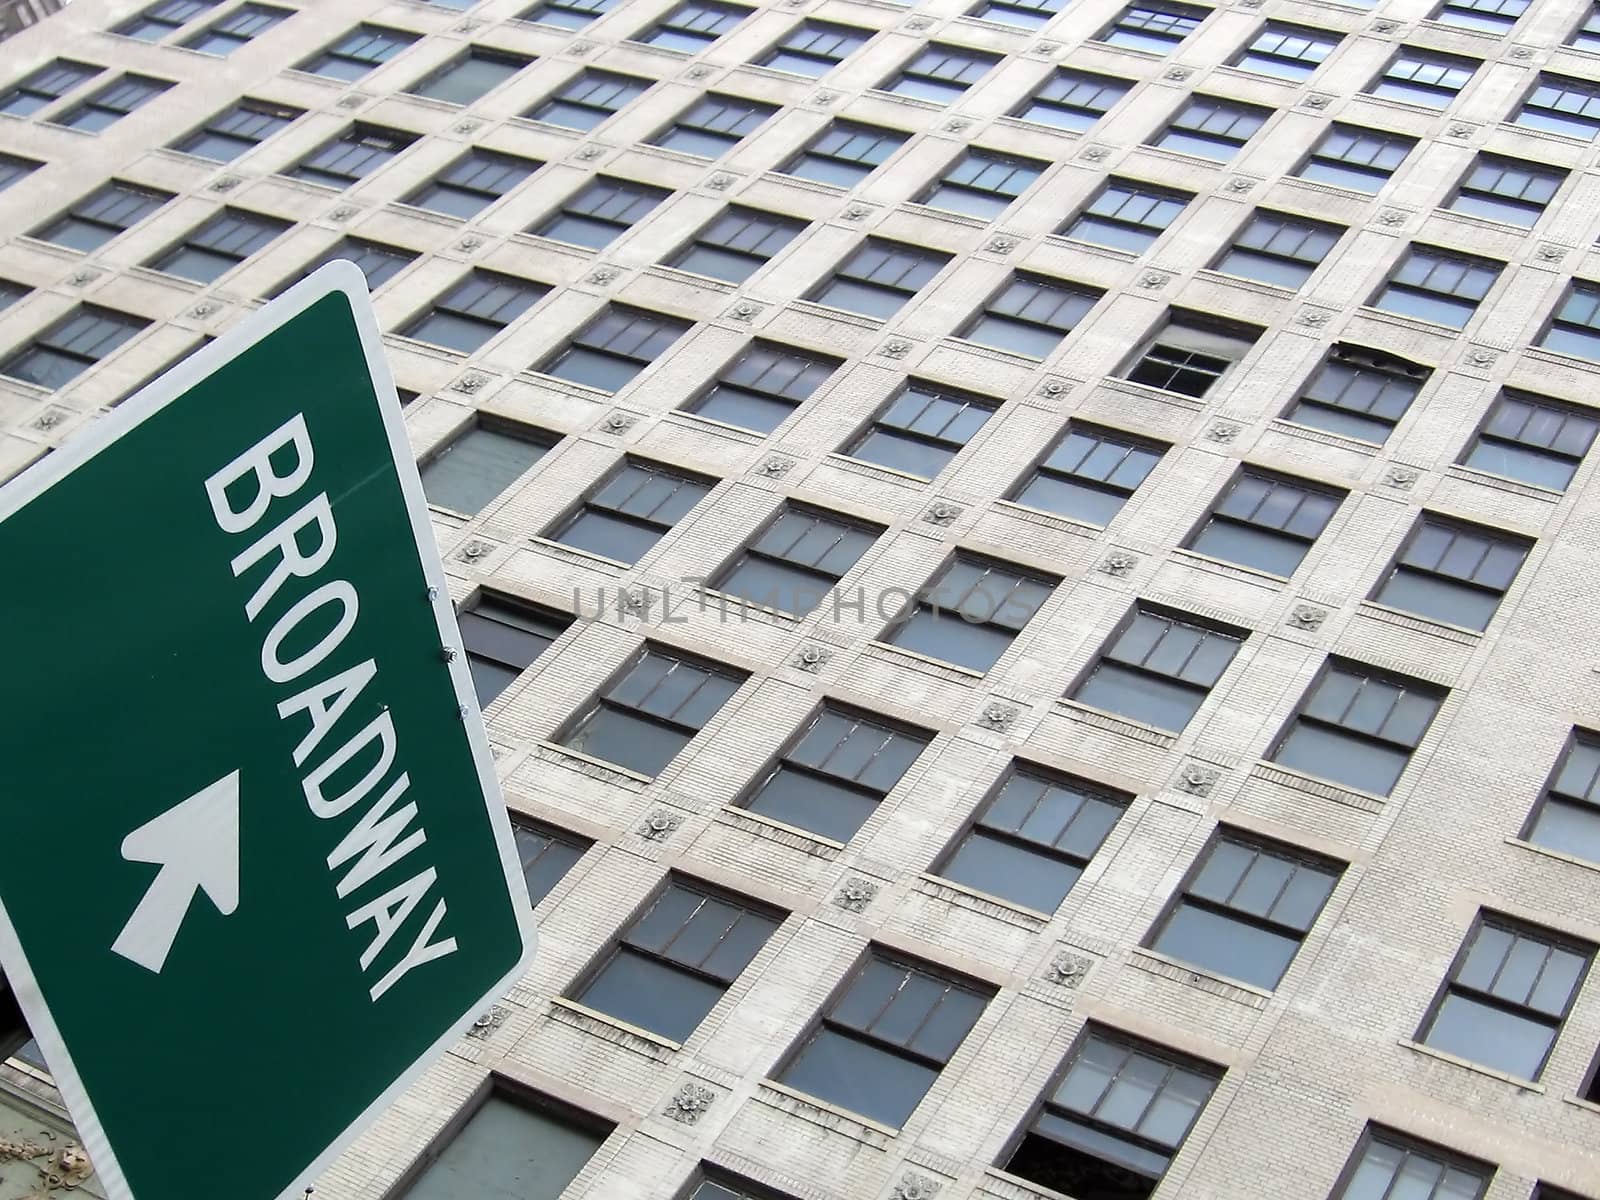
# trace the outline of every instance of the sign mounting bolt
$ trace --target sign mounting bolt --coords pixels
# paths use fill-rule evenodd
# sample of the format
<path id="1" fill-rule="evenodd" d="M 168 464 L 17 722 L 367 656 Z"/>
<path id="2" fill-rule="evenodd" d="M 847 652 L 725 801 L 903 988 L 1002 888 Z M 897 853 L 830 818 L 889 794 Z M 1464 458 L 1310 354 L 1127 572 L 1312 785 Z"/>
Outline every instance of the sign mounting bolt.
<path id="1" fill-rule="evenodd" d="M 446 646 L 440 649 L 440 657 L 442 661 L 447 663 L 455 661 L 458 652 L 455 648 Z"/>

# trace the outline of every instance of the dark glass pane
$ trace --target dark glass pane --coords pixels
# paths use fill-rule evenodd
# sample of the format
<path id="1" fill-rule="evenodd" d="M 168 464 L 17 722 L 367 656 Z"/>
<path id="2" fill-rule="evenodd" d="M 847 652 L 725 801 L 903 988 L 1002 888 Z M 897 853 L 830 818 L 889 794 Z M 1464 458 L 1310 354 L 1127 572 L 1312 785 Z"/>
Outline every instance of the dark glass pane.
<path id="1" fill-rule="evenodd" d="M 991 835 L 975 828 L 937 873 L 950 880 L 1044 913 L 1054 913 L 1081 874 L 1081 868 L 1072 863 Z"/>
<path id="2" fill-rule="evenodd" d="M 1402 749 L 1374 743 L 1302 719 L 1295 725 L 1274 756 L 1274 761 L 1296 770 L 1359 790 L 1381 795 L 1389 795 L 1409 761 L 1410 754 Z"/>
<path id="3" fill-rule="evenodd" d="M 895 1128 L 903 1125 L 939 1074 L 932 1068 L 824 1027 L 818 1031 L 779 1075 L 779 1081 L 798 1090 Z"/>
<path id="4" fill-rule="evenodd" d="M 601 705 L 583 725 L 566 738 L 562 744 L 581 753 L 613 763 L 645 775 L 657 775 L 687 743 L 690 737 L 683 731 L 671 729 L 624 711 Z"/>
<path id="5" fill-rule="evenodd" d="M 1446 995 L 1423 1041 L 1430 1046 L 1465 1059 L 1486 1065 L 1521 1079 L 1537 1080 L 1542 1071 L 1543 1062 L 1555 1039 L 1555 1027 L 1455 993 Z"/>
<path id="6" fill-rule="evenodd" d="M 615 955 L 575 998 L 587 1006 L 680 1043 L 686 1040 L 724 993 L 723 987 L 621 947 Z"/>
<path id="7" fill-rule="evenodd" d="M 1299 948 L 1298 939 L 1251 925 L 1186 902 L 1180 904 L 1154 942 L 1155 949 L 1208 970 L 1267 989 L 1275 989 Z"/>

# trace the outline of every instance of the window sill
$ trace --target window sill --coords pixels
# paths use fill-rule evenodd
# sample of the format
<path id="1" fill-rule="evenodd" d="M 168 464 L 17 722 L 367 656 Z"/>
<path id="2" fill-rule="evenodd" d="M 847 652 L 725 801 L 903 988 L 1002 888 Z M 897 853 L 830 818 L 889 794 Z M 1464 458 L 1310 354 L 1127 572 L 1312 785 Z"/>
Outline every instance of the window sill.
<path id="1" fill-rule="evenodd" d="M 1099 386 L 1128 395 L 1154 401 L 1189 412 L 1200 412 L 1205 406 L 1204 397 L 1198 398 L 1141 384 L 1125 379 L 1106 377 L 1101 380 Z"/>
<path id="2" fill-rule="evenodd" d="M 528 368 L 518 373 L 518 378 L 531 384 L 548 387 L 574 398 L 588 400 L 598 404 L 606 404 L 614 399 L 616 393 L 580 384 L 555 376 L 546 374 L 532 368 Z M 622 387 L 631 386 L 632 379 Z"/>
<path id="3" fill-rule="evenodd" d="M 922 872 L 913 884 L 913 890 L 918 894 L 972 911 L 1030 931 L 1037 931 L 1050 920 L 1051 915 L 969 887 L 927 872 Z"/>
<path id="4" fill-rule="evenodd" d="M 875 88 L 869 89 L 865 94 L 867 98 L 889 102 L 930 111 L 943 111 L 948 105 L 916 97 L 904 95 L 890 91 Z"/>
<path id="5" fill-rule="evenodd" d="M 537 742 L 535 757 L 539 760 L 563 766 L 588 776 L 625 787 L 630 791 L 641 792 L 654 778 L 582 753 L 549 741 Z"/>
<path id="6" fill-rule="evenodd" d="M 1590 374 L 1600 371 L 1600 363 L 1595 360 L 1550 349 L 1540 346 L 1531 346 L 1524 349 L 1524 355 L 1536 361 L 1542 361 L 1553 365 L 1579 369 Z"/>
<path id="7" fill-rule="evenodd" d="M 899 209 L 902 214 L 910 217 L 942 221 L 967 229 L 981 229 L 987 227 L 991 222 L 983 219 L 951 210 L 947 210 L 911 201 L 901 202 Z"/>
<path id="8" fill-rule="evenodd" d="M 1563 1102 L 1594 1113 L 1600 1114 L 1600 1104 L 1576 1095 L 1562 1096 Z"/>
<path id="9" fill-rule="evenodd" d="M 870 656 L 957 683 L 970 686 L 981 681 L 987 674 L 895 645 L 873 640 L 864 647 L 864 651 Z"/>
<path id="10" fill-rule="evenodd" d="M 1530 1080 L 1524 1079 L 1434 1048 L 1410 1039 L 1398 1039 L 1397 1044 L 1414 1052 L 1511 1085 L 1523 1091 L 1541 1094 L 1547 1092 L 1544 1085 Z"/>
<path id="11" fill-rule="evenodd" d="M 832 861 L 844 850 L 845 844 L 731 804 L 722 806 L 718 821 L 757 836 L 782 844 L 816 858 Z"/>
<path id="12" fill-rule="evenodd" d="M 1540 845 L 1515 836 L 1508 836 L 1503 839 L 1506 844 L 1575 866 L 1588 871 L 1600 873 L 1600 861 L 1589 860 L 1569 853 Z"/>
<path id="13" fill-rule="evenodd" d="M 1449 37 L 1453 35 L 1482 41 L 1485 45 L 1473 48 L 1479 53 L 1493 53 L 1493 48 L 1504 40 L 1505 34 L 1470 28 L 1465 26 L 1423 18 L 1416 23 L 1416 29 Z"/>
<path id="14" fill-rule="evenodd" d="M 1165 750 L 1170 749 L 1177 741 L 1178 734 L 1085 705 L 1063 696 L 1055 702 L 1057 711 L 1070 719 Z"/>
<path id="15" fill-rule="evenodd" d="M 525 115 L 514 115 L 506 119 L 508 124 L 515 128 L 520 128 L 553 136 L 565 138 L 574 142 L 581 141 L 591 130 L 578 130 L 571 127 L 553 124 Z"/>
<path id="16" fill-rule="evenodd" d="M 739 286 L 728 281 L 665 265 L 658 264 L 646 267 L 644 275 L 680 285 L 709 291 L 724 295 L 731 295 L 739 290 Z"/>
<path id="17" fill-rule="evenodd" d="M 1135 252 L 1102 245 L 1098 243 L 1082 241 L 1058 233 L 1047 235 L 1045 244 L 1059 249 L 1073 252 L 1090 254 L 1123 264 L 1136 263 L 1142 256 L 1144 252 Z"/>
<path id="18" fill-rule="evenodd" d="M 772 1080 L 764 1078 L 758 1085 L 756 1099 L 788 1113 L 870 1145 L 883 1147 L 901 1132 L 898 1128 L 887 1126 Z"/>
<path id="19" fill-rule="evenodd" d="M 608 574 L 616 575 L 631 569 L 631 565 L 541 537 L 536 536 L 528 539 L 533 546 L 556 557 L 584 565 L 604 569 Z"/>
<path id="20" fill-rule="evenodd" d="M 1139 970 L 1195 988 L 1206 993 L 1258 1010 L 1265 1008 L 1274 993 L 1144 947 L 1134 947 L 1130 952 L 1129 965 Z"/>
<path id="21" fill-rule="evenodd" d="M 1484 636 L 1482 632 L 1452 625 L 1388 607 L 1371 600 L 1362 600 L 1357 608 L 1357 615 L 1466 646 L 1477 645 Z"/>
<path id="22" fill-rule="evenodd" d="M 724 622 L 731 611 L 741 623 L 753 617 L 784 631 L 791 631 L 800 625 L 802 618 L 793 614 L 757 604 L 742 597 L 705 586 L 697 586 L 694 590 L 699 598 L 698 606 L 701 612 L 714 607 Z"/>
<path id="23" fill-rule="evenodd" d="M 550 999 L 550 1016 L 556 1021 L 601 1037 L 616 1044 L 661 1061 L 680 1050 L 681 1044 L 559 995 Z"/>
<path id="24" fill-rule="evenodd" d="M 1072 1200 L 1066 1194 L 1015 1176 L 997 1167 L 986 1167 L 984 1176 L 980 1182 L 978 1192 L 974 1195 L 996 1197 L 1002 1200 L 1037 1200 L 1044 1197 L 1053 1200 Z"/>
<path id="25" fill-rule="evenodd" d="M 1177 547 L 1168 553 L 1170 561 L 1225 578 L 1237 580 L 1279 593 L 1290 580 L 1286 577 L 1279 576 L 1215 558 L 1181 547 Z"/>
<path id="26" fill-rule="evenodd" d="M 1367 457 L 1374 457 L 1382 449 L 1380 445 L 1322 430 L 1313 426 L 1303 425 L 1285 418 L 1275 418 L 1269 426 L 1270 430 L 1281 434 L 1340 448 Z"/>
<path id="27" fill-rule="evenodd" d="M 1571 147 L 1576 151 L 1587 151 L 1593 147 L 1593 139 L 1522 126 L 1513 122 L 1501 121 L 1496 126 L 1503 132 L 1544 140 Z"/>
<path id="28" fill-rule="evenodd" d="M 423 222 L 458 231 L 470 221 L 493 207 L 493 201 L 472 218 L 462 217 L 433 210 L 401 201 L 390 201 L 383 207 L 389 214 L 412 220 Z"/>
<path id="29" fill-rule="evenodd" d="M 790 302 L 790 307 L 794 311 L 838 322 L 874 332 L 880 331 L 885 323 L 885 319 L 873 317 L 809 300 L 801 299 Z"/>
<path id="30" fill-rule="evenodd" d="M 947 336 L 940 341 L 947 348 L 962 353 L 978 356 L 1031 371 L 1038 369 L 1043 359 L 986 345 L 954 336 Z"/>
<path id="31" fill-rule="evenodd" d="M 1281 184 L 1293 189 L 1301 189 L 1360 203 L 1364 205 L 1371 203 L 1378 196 L 1380 191 L 1369 191 L 1296 176 L 1288 176 L 1281 179 Z"/>
<path id="32" fill-rule="evenodd" d="M 1465 227 L 1461 232 L 1469 234 L 1478 231 L 1520 239 L 1527 237 L 1533 226 L 1501 221 L 1469 213 L 1457 212 L 1442 205 L 1433 209 L 1433 215 L 1450 224 L 1457 224 Z M 1536 258 L 1530 265 L 1545 265 L 1547 269 L 1556 270 L 1556 266 L 1540 263 Z"/>
<path id="33" fill-rule="evenodd" d="M 1040 509 L 1011 500 L 998 499 L 992 502 L 993 508 L 1012 517 L 1085 538 L 1094 539 L 1104 532 L 1105 527 L 1079 521 L 1063 515 Z"/>
<path id="34" fill-rule="evenodd" d="M 693 58 L 698 51 L 679 50 L 629 38 L 624 40 L 621 44 L 628 49 L 644 53 L 657 55 L 676 63 L 686 62 Z"/>
<path id="35" fill-rule="evenodd" d="M 1196 279 L 1258 295 L 1285 304 L 1293 303 L 1301 289 L 1267 283 L 1263 281 L 1203 267 L 1194 274 Z"/>
<path id="36" fill-rule="evenodd" d="M 1276 784 L 1316 797 L 1372 813 L 1382 812 L 1387 803 L 1387 798 L 1348 788 L 1263 760 L 1250 769 L 1250 777 Z"/>
<path id="37" fill-rule="evenodd" d="M 1438 105 L 1427 104 L 1420 102 L 1400 100 L 1392 97 L 1382 96 L 1363 91 L 1356 94 L 1353 98 L 1362 101 L 1400 112 L 1427 115 L 1437 118 L 1443 116 L 1457 97 L 1453 96 L 1447 101 Z"/>
<path id="38" fill-rule="evenodd" d="M 811 191 L 830 197 L 839 198 L 848 194 L 851 189 L 846 187 L 803 178 L 778 171 L 766 171 L 761 178 L 765 182 Z"/>
<path id="39" fill-rule="evenodd" d="M 1464 335 L 1464 327 L 1460 328 L 1388 311 L 1369 304 L 1362 304 L 1356 309 L 1357 315 L 1407 330 L 1454 340 Z"/>
<path id="40" fill-rule="evenodd" d="M 1008 114 L 993 119 L 996 126 L 1036 136 L 1047 134 L 1055 135 L 1069 142 L 1077 142 L 1082 140 L 1088 131 L 1071 129 L 1041 121 L 1034 121 Z"/>
<path id="41" fill-rule="evenodd" d="M 679 410 L 674 410 L 664 415 L 665 421 L 746 445 L 760 445 L 764 439 L 761 435 L 750 430 L 723 422 L 695 413 Z"/>
<path id="42" fill-rule="evenodd" d="M 890 482 L 918 487 L 926 487 L 932 481 L 928 478 L 867 462 L 839 453 L 831 453 L 826 457 L 829 463 L 847 471 Z"/>
<path id="43" fill-rule="evenodd" d="M 1460 464 L 1453 464 L 1446 468 L 1446 476 L 1486 487 L 1551 503 L 1559 502 L 1566 493 L 1529 484 L 1493 473 Z"/>

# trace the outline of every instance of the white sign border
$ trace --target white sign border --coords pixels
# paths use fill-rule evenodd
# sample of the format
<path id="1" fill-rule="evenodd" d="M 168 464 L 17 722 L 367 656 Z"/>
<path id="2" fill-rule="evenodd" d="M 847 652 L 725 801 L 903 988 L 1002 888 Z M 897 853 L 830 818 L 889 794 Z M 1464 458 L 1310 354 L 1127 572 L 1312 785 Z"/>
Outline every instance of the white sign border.
<path id="1" fill-rule="evenodd" d="M 357 329 L 396 470 L 442 647 L 461 647 L 462 642 L 421 485 L 363 273 L 353 262 L 335 259 L 164 373 L 110 413 L 0 487 L 0 523 L 238 356 L 327 296 L 337 293 L 346 296 Z M 299 1200 L 314 1181 L 501 996 L 528 970 L 537 948 L 537 932 L 506 809 L 465 655 L 458 652 L 447 667 L 459 706 L 467 710 L 463 721 L 523 942 L 521 960 L 464 1013 L 309 1164 L 272 1200 Z M 10 916 L 0 900 L 0 962 L 109 1200 L 157 1200 L 134 1195 L 70 1054 L 45 1003 Z"/>

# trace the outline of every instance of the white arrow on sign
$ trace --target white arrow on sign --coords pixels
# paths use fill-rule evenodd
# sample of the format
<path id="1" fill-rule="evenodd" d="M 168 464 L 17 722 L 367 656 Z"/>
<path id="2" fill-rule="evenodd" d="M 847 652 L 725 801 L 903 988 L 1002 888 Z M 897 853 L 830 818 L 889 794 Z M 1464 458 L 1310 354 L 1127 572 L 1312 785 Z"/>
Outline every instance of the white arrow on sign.
<path id="1" fill-rule="evenodd" d="M 160 870 L 112 946 L 112 951 L 157 974 L 161 971 L 197 890 L 203 890 L 222 915 L 234 913 L 239 897 L 239 771 L 234 771 L 129 833 L 121 843 L 121 856 L 128 861 L 159 864 Z"/>

